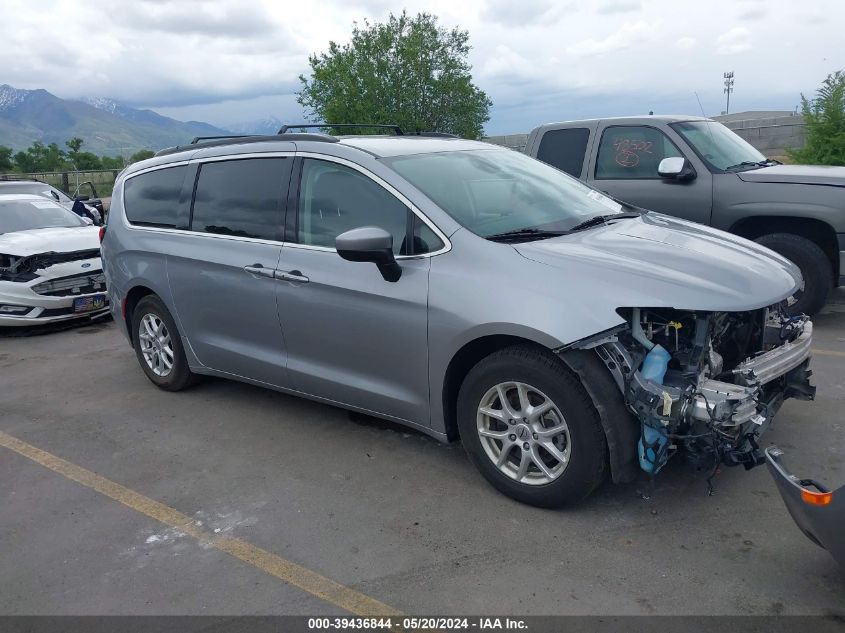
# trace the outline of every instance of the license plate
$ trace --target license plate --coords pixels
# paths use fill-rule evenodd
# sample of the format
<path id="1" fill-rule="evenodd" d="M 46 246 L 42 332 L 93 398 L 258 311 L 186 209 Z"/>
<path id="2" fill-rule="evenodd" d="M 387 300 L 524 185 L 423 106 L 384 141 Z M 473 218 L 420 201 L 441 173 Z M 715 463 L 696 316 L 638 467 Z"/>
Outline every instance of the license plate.
<path id="1" fill-rule="evenodd" d="M 89 296 L 75 298 L 73 302 L 73 313 L 83 313 L 100 310 L 106 307 L 106 294 L 98 294 Z"/>

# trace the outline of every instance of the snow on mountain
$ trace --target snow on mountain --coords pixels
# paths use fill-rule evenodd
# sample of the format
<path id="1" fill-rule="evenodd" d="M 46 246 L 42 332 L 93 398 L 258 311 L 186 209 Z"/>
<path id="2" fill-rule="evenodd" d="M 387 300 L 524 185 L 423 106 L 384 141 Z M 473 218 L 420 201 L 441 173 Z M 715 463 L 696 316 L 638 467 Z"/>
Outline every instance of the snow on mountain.
<path id="1" fill-rule="evenodd" d="M 15 88 L 7 84 L 2 84 L 0 87 L 0 111 L 8 110 L 15 107 L 24 102 L 29 95 L 33 91 Z"/>

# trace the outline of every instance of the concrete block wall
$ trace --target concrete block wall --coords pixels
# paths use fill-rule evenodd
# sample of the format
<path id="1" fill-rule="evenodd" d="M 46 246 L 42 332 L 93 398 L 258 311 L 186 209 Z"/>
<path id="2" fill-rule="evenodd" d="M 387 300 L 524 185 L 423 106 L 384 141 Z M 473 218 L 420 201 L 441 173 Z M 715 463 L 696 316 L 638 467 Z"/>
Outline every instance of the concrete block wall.
<path id="1" fill-rule="evenodd" d="M 806 140 L 806 124 L 803 117 L 799 115 L 766 118 L 760 118 L 721 122 L 747 141 L 762 153 L 768 156 L 784 156 L 787 149 L 794 149 L 804 147 Z"/>

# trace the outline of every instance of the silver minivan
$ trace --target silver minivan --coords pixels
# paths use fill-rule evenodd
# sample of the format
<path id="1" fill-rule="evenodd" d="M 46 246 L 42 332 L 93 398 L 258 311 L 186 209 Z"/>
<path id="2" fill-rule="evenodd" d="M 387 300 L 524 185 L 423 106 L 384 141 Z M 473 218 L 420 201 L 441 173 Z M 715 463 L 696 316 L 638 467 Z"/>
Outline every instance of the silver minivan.
<path id="1" fill-rule="evenodd" d="M 188 387 L 201 375 L 221 376 L 298 395 L 412 426 L 444 442 L 459 439 L 484 477 L 499 490 L 524 502 L 551 508 L 585 498 L 609 475 L 616 482 L 632 481 L 640 470 L 654 476 L 674 454 L 683 453 L 696 470 L 709 477 L 723 464 L 751 467 L 765 462 L 757 441 L 786 397 L 813 398 L 808 376 L 812 324 L 806 316 L 789 316 L 783 307 L 802 282 L 796 266 L 765 247 L 715 229 L 624 205 L 536 159 L 488 144 L 439 136 L 331 136 L 323 134 L 283 134 L 276 136 L 203 140 L 162 152 L 125 170 L 117 181 L 101 246 L 113 314 L 134 348 L 142 371 L 161 389 L 176 391 Z"/>

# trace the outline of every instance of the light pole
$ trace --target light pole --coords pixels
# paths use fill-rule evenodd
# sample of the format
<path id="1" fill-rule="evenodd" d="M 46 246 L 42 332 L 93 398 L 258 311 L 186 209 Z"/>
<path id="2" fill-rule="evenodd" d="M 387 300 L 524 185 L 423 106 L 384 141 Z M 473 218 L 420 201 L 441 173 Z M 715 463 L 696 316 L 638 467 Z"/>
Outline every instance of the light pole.
<path id="1" fill-rule="evenodd" d="M 723 91 L 727 96 L 726 109 L 725 114 L 729 114 L 730 98 L 731 92 L 733 91 L 734 79 L 734 72 L 730 71 L 723 74 L 725 87 Z"/>

